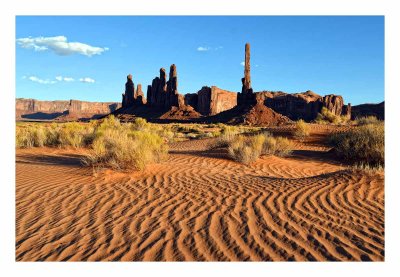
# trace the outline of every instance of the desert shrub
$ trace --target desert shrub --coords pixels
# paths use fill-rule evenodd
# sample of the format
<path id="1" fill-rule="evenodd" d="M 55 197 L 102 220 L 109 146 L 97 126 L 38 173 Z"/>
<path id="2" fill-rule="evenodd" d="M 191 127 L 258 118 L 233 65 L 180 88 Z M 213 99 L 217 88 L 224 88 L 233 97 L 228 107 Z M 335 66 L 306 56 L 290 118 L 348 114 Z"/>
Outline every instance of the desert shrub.
<path id="1" fill-rule="evenodd" d="M 296 122 L 296 125 L 293 133 L 294 137 L 298 139 L 303 140 L 307 137 L 309 136 L 310 132 L 310 127 L 304 120 L 300 119 L 300 120 Z"/>
<path id="2" fill-rule="evenodd" d="M 33 125 L 31 126 L 21 127 L 17 127 L 16 130 L 16 147 L 21 148 L 41 147 L 45 145 L 46 143 L 46 131 L 43 126 Z"/>
<path id="3" fill-rule="evenodd" d="M 384 124 L 367 124 L 349 130 L 345 132 L 333 134 L 329 137 L 329 142 L 333 147 L 338 156 L 354 163 L 359 163 L 368 164 L 371 166 L 384 166 Z"/>
<path id="4" fill-rule="evenodd" d="M 261 154 L 265 138 L 263 135 L 259 135 L 246 137 L 242 135 L 237 135 L 235 139 L 229 142 L 228 151 L 229 156 L 236 161 L 246 164 L 253 162 L 259 158 Z"/>
<path id="5" fill-rule="evenodd" d="M 132 129 L 137 130 L 144 130 L 150 128 L 150 124 L 145 120 L 147 119 L 141 118 L 135 118 L 135 119 L 132 125 Z"/>
<path id="6" fill-rule="evenodd" d="M 83 159 L 83 164 L 101 167 L 109 167 L 115 169 L 144 169 L 147 164 L 160 161 L 167 157 L 168 147 L 160 136 L 154 133 L 142 131 L 131 131 L 127 128 L 114 129 L 113 128 L 105 130 L 94 139 L 91 150 Z"/>
<path id="7" fill-rule="evenodd" d="M 274 137 L 268 132 L 264 132 L 262 135 L 265 137 L 264 141 L 261 154 L 264 155 L 274 155 L 284 157 L 290 155 L 292 151 L 292 143 L 287 138 L 281 137 Z"/>
<path id="8" fill-rule="evenodd" d="M 320 113 L 318 113 L 317 118 L 316 116 L 315 122 L 319 124 L 330 124 L 328 123 L 334 124 L 338 124 L 345 123 L 347 120 L 348 119 L 344 116 L 338 116 L 331 112 L 325 107 L 322 107 L 322 109 Z"/>
<path id="9" fill-rule="evenodd" d="M 222 125 L 222 127 L 219 135 L 213 145 L 210 146 L 213 148 L 228 147 L 230 143 L 236 139 L 237 134 L 239 134 L 239 130 L 237 127 L 233 126 L 226 125 Z"/>
<path id="10" fill-rule="evenodd" d="M 359 125 L 376 124 L 380 123 L 382 121 L 378 120 L 375 116 L 368 116 L 364 117 L 358 118 L 356 120 L 356 124 Z"/>
<path id="11" fill-rule="evenodd" d="M 85 136 L 92 132 L 87 127 L 76 122 L 69 122 L 71 123 L 66 123 L 59 129 L 58 130 L 58 134 L 59 146 L 66 147 L 66 146 L 70 146 L 76 148 L 77 148 L 85 146 Z M 53 133 L 52 137 L 52 139 L 54 135 Z"/>

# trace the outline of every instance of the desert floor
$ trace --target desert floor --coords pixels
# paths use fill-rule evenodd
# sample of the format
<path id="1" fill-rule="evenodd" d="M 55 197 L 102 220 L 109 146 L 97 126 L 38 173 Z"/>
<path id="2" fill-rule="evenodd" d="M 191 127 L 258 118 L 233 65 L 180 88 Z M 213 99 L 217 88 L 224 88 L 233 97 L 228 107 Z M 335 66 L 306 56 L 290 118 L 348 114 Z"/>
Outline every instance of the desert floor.
<path id="1" fill-rule="evenodd" d="M 81 151 L 49 148 L 18 149 L 16 157 L 16 261 L 251 261 L 337 261 L 384 261 L 384 173 L 352 172 L 336 161 L 320 141 L 326 131 L 323 127 L 315 129 L 312 137 L 303 143 L 295 142 L 296 148 L 292 156 L 285 158 L 267 156 L 248 166 L 237 163 L 229 159 L 223 149 L 207 150 L 213 139 L 194 140 L 170 144 L 170 154 L 167 161 L 152 165 L 142 172 L 124 173 L 107 170 L 97 173 L 80 165 Z"/>

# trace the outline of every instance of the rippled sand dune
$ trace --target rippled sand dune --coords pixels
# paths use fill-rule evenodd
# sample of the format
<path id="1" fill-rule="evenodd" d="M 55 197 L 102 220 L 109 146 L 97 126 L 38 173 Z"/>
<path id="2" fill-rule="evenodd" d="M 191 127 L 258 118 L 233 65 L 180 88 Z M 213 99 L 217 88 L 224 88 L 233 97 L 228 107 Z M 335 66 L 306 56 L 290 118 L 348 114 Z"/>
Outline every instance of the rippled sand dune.
<path id="1" fill-rule="evenodd" d="M 265 157 L 248 167 L 227 159 L 223 150 L 207 150 L 208 140 L 172 143 L 169 159 L 163 163 L 149 166 L 145 171 L 133 173 L 119 173 L 108 171 L 93 175 L 93 170 L 79 166 L 79 154 L 72 151 L 48 149 L 17 150 L 16 179 L 16 260 L 21 261 L 188 261 L 354 261 L 382 261 L 384 257 L 384 177 L 382 173 L 370 174 L 354 173 L 331 160 L 323 147 L 309 148 L 300 147 L 290 158 Z"/>

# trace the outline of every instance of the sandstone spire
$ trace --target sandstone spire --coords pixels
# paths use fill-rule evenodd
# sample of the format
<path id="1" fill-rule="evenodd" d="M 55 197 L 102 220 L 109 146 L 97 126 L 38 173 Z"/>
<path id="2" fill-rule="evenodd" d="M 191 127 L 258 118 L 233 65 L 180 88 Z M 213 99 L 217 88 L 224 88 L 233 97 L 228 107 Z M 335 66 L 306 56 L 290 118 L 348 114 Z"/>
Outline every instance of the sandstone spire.
<path id="1" fill-rule="evenodd" d="M 250 44 L 248 43 L 246 43 L 245 48 L 245 59 L 244 72 L 244 76 L 242 92 L 243 92 L 244 89 L 246 92 L 251 89 L 251 85 L 250 68 Z"/>

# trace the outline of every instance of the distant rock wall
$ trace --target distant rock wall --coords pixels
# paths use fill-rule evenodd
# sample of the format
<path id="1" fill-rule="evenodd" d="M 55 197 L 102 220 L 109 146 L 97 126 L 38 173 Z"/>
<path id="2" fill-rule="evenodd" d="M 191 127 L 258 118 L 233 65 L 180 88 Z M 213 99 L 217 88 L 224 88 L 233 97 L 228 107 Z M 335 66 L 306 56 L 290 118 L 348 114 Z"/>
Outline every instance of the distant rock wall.
<path id="1" fill-rule="evenodd" d="M 61 116 L 66 116 L 80 118 L 95 118 L 112 112 L 121 107 L 121 103 L 111 102 L 91 102 L 75 100 L 59 101 L 44 101 L 33 99 L 16 98 L 16 119 L 55 119 Z"/>
<path id="2" fill-rule="evenodd" d="M 351 118 L 354 119 L 361 117 L 372 116 L 374 116 L 383 121 L 385 117 L 384 112 L 385 102 L 380 102 L 382 103 L 374 104 L 364 104 L 353 106 L 351 110 Z"/>
<path id="3" fill-rule="evenodd" d="M 288 94 L 280 91 L 276 92 L 263 91 L 256 93 L 258 101 L 263 101 L 265 105 L 273 110 L 286 116 L 293 120 L 303 119 L 309 121 L 314 120 L 322 109 L 324 107 L 336 115 L 340 116 L 343 115 L 350 117 L 351 109 L 351 104 L 344 105 L 343 96 L 330 94 L 332 95 L 321 96 L 311 91 L 307 91 L 303 93 Z"/>

